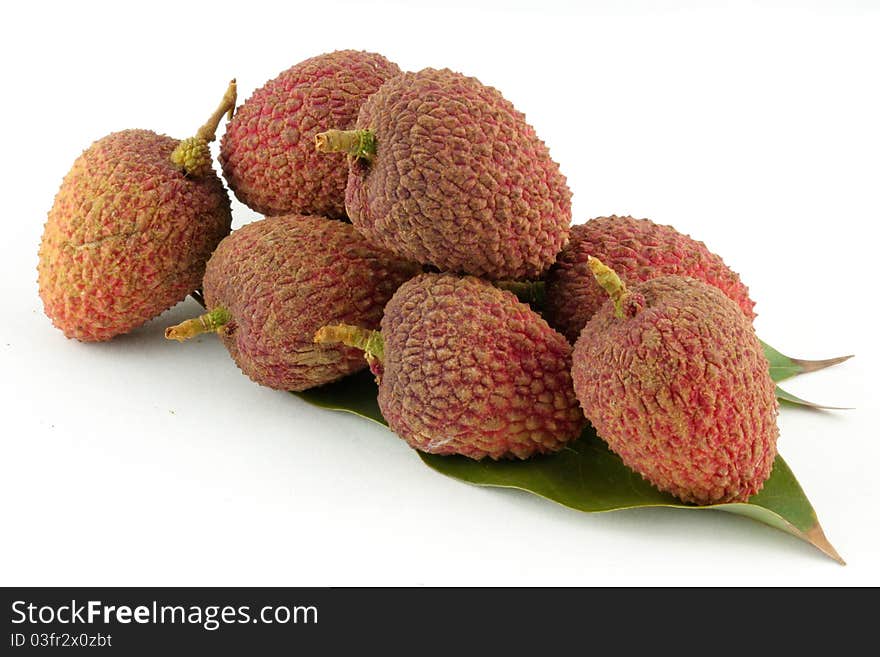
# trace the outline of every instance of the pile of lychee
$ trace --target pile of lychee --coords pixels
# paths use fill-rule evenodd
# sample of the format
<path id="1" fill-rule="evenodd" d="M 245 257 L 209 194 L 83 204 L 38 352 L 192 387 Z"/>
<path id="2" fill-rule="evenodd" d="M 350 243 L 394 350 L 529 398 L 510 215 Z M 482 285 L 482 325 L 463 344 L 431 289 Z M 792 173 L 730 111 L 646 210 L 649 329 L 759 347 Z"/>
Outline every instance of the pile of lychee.
<path id="1" fill-rule="evenodd" d="M 69 338 L 102 342 L 137 327 L 192 294 L 204 302 L 206 314 L 166 329 L 166 337 L 181 340 L 209 331 L 218 334 L 240 369 L 254 381 L 270 388 L 298 391 L 327 384 L 369 366 L 378 383 L 378 404 L 389 427 L 414 448 L 433 454 L 525 459 L 558 451 L 579 437 L 588 422 L 624 463 L 660 489 L 696 505 L 746 500 L 764 485 L 776 455 L 777 404 L 766 358 L 753 329 L 753 303 L 736 273 L 699 241 L 645 219 L 610 216 L 571 226 L 571 193 L 559 167 L 523 115 L 495 89 L 448 69 L 404 72 L 379 54 L 340 50 L 302 61 L 267 83 L 238 108 L 234 80 L 210 120 L 191 138 L 178 140 L 143 129 L 113 133 L 95 142 L 75 161 L 54 201 L 39 250 L 39 289 L 48 317 Z M 218 159 L 227 184 L 240 201 L 266 217 L 231 232 L 230 198 L 214 168 L 209 146 L 224 115 L 229 116 Z"/>

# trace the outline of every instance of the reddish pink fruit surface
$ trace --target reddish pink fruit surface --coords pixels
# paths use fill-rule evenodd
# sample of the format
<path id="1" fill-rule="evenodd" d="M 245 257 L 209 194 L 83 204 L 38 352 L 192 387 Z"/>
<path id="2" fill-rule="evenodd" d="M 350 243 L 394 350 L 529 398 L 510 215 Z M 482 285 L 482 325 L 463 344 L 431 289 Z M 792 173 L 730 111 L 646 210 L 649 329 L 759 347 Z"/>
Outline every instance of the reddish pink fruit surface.
<path id="1" fill-rule="evenodd" d="M 399 67 L 379 54 L 349 50 L 343 50 L 317 56 L 295 65 L 261 87 L 237 110 L 221 142 L 220 160 L 226 180 L 238 199 L 264 216 L 291 213 L 318 214 L 338 219 L 345 216 L 344 201 L 348 169 L 345 154 L 327 155 L 315 152 L 314 138 L 317 133 L 328 129 L 353 127 L 361 105 L 386 80 L 401 73 Z"/>
<path id="2" fill-rule="evenodd" d="M 668 275 L 631 286 L 622 299 L 623 318 L 616 315 L 614 302 L 607 300 L 584 328 L 574 347 L 572 377 L 584 413 L 598 434 L 625 463 L 658 488 L 696 505 L 744 501 L 761 489 L 770 472 L 776 454 L 777 428 L 777 403 L 767 361 L 750 322 L 738 305 L 716 288 L 694 279 Z"/>
<path id="3" fill-rule="evenodd" d="M 545 272 L 567 240 L 571 218 L 571 194 L 565 178 L 547 148 L 519 111 L 495 89 L 473 78 L 448 70 L 427 69 L 392 78 L 364 103 L 357 120 L 357 130 L 368 131 L 375 141 L 375 154 L 370 161 L 353 161 L 346 194 L 346 207 L 352 222 L 368 239 L 407 258 L 445 271 L 470 274 L 494 280 L 538 277 Z"/>
<path id="4" fill-rule="evenodd" d="M 204 281 L 205 300 L 209 309 L 224 308 L 230 318 L 218 333 L 240 369 L 257 383 L 276 389 L 301 390 L 324 384 L 366 367 L 362 352 L 339 345 L 319 345 L 312 341 L 317 328 L 333 322 L 347 322 L 378 329 L 384 306 L 401 283 L 417 273 L 420 268 L 366 242 L 351 225 L 316 216 L 282 215 L 247 224 L 222 241 L 208 263 Z"/>
<path id="5" fill-rule="evenodd" d="M 586 323 L 608 298 L 596 282 L 588 266 L 588 256 L 596 257 L 617 273 L 624 282 L 629 285 L 664 275 L 677 275 L 695 278 L 718 288 L 735 301 L 750 320 L 755 317 L 748 289 L 740 280 L 739 276 L 724 264 L 720 257 L 709 251 L 704 244 L 680 233 L 670 226 L 658 225 L 646 219 L 611 216 L 597 218 L 572 227 L 568 245 L 561 252 L 546 278 L 546 298 L 544 314 L 550 324 L 574 343 Z"/>
<path id="6" fill-rule="evenodd" d="M 558 451 L 569 441 L 578 437 L 585 423 L 574 393 L 570 376 L 571 350 L 566 340 L 513 295 L 477 278 L 425 273 L 403 284 L 387 305 L 381 326 L 385 353 L 380 369 L 379 404 L 388 425 L 414 448 L 434 454 L 460 454 L 476 459 L 526 458 L 533 455 Z"/>
<path id="7" fill-rule="evenodd" d="M 49 213 L 39 251 L 39 290 L 47 315 L 66 336 L 84 341 L 103 341 L 133 329 L 177 303 L 200 286 L 207 259 L 221 239 L 229 233 L 231 222 L 230 201 L 221 181 L 212 170 L 202 177 L 185 175 L 171 160 L 171 154 L 181 141 L 146 130 L 124 130 L 99 139 L 76 160 L 62 184 Z"/>

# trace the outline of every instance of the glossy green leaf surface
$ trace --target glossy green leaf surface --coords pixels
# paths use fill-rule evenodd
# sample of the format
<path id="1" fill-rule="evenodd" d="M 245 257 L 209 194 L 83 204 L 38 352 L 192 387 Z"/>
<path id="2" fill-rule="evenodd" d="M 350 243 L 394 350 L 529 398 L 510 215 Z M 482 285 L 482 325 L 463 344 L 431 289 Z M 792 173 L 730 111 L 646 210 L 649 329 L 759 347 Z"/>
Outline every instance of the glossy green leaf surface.
<path id="1" fill-rule="evenodd" d="M 475 485 L 520 489 L 582 512 L 603 512 L 640 507 L 669 507 L 693 510 L 713 509 L 745 516 L 786 532 L 812 544 L 828 556 L 843 564 L 842 559 L 825 537 L 812 506 L 782 456 L 777 456 L 772 473 L 761 491 L 745 503 L 698 506 L 684 504 L 672 496 L 660 492 L 627 467 L 588 426 L 581 437 L 556 454 L 522 461 L 477 461 L 457 456 L 440 456 L 417 453 L 424 463 L 441 474 Z M 338 382 L 296 394 L 309 403 L 327 409 L 353 413 L 385 425 L 376 400 L 377 388 L 372 376 L 366 371 Z"/>

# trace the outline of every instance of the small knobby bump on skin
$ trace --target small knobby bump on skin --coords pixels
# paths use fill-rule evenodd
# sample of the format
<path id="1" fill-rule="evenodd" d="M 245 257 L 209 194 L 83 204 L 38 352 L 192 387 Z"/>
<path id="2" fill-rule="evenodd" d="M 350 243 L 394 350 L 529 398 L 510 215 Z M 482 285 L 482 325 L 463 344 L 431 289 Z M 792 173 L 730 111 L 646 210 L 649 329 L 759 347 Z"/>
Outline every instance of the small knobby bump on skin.
<path id="1" fill-rule="evenodd" d="M 621 301 L 622 309 L 622 314 L 624 317 L 631 318 L 637 314 L 645 307 L 646 303 L 644 296 L 637 291 L 626 294 Z"/>
<path id="2" fill-rule="evenodd" d="M 236 82 L 234 78 L 230 83 L 219 106 L 205 124 L 200 127 L 195 136 L 181 140 L 171 155 L 171 162 L 183 171 L 185 175 L 198 178 L 206 175 L 212 171 L 212 160 L 210 152 L 209 143 L 216 139 L 216 131 L 223 116 L 227 115 L 227 121 L 232 119 L 237 99 L 237 87 Z"/>

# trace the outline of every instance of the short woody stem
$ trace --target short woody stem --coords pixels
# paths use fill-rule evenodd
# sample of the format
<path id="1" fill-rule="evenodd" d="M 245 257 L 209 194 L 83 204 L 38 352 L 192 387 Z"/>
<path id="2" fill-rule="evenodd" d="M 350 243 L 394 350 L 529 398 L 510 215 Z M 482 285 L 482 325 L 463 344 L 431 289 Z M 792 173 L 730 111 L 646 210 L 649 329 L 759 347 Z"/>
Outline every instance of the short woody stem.
<path id="1" fill-rule="evenodd" d="M 200 178 L 206 176 L 212 169 L 212 161 L 209 144 L 216 138 L 216 131 L 223 115 L 227 113 L 230 119 L 234 110 L 237 96 L 235 79 L 229 85 L 222 101 L 211 117 L 197 132 L 195 136 L 181 140 L 171 154 L 171 163 L 189 177 Z"/>
<path id="2" fill-rule="evenodd" d="M 236 79 L 231 80 L 220 104 L 215 111 L 204 125 L 200 127 L 195 137 L 203 139 L 207 142 L 211 142 L 215 140 L 216 136 L 216 131 L 223 116 L 227 114 L 227 121 L 232 118 L 235 108 L 237 100 L 237 90 Z"/>
<path id="3" fill-rule="evenodd" d="M 231 321 L 231 315 L 224 307 L 218 307 L 198 317 L 187 320 L 175 326 L 170 327 L 165 330 L 165 338 L 176 340 L 181 342 L 201 334 L 206 333 L 217 332 Z"/>
<path id="4" fill-rule="evenodd" d="M 384 341 L 381 332 L 350 325 L 341 324 L 322 327 L 317 331 L 314 337 L 314 342 L 323 344 L 336 343 L 341 343 L 347 346 L 363 350 L 369 358 L 381 363 L 384 358 Z"/>
<path id="5" fill-rule="evenodd" d="M 375 136 L 370 130 L 329 130 L 315 135 L 315 142 L 316 150 L 323 153 L 331 153 L 338 152 L 345 153 L 353 157 L 371 161 L 376 153 L 376 141 Z"/>
<path id="6" fill-rule="evenodd" d="M 613 270 L 604 264 L 597 258 L 590 256 L 588 258 L 588 265 L 598 284 L 603 288 L 613 301 L 615 308 L 615 317 L 622 318 L 625 316 L 623 306 L 625 300 L 629 293 L 623 282 Z"/>
<path id="7" fill-rule="evenodd" d="M 546 295 L 546 289 L 545 282 L 540 280 L 536 281 L 519 281 L 503 280 L 492 283 L 500 289 L 512 292 L 521 302 L 529 304 L 539 308 L 544 306 Z"/>

